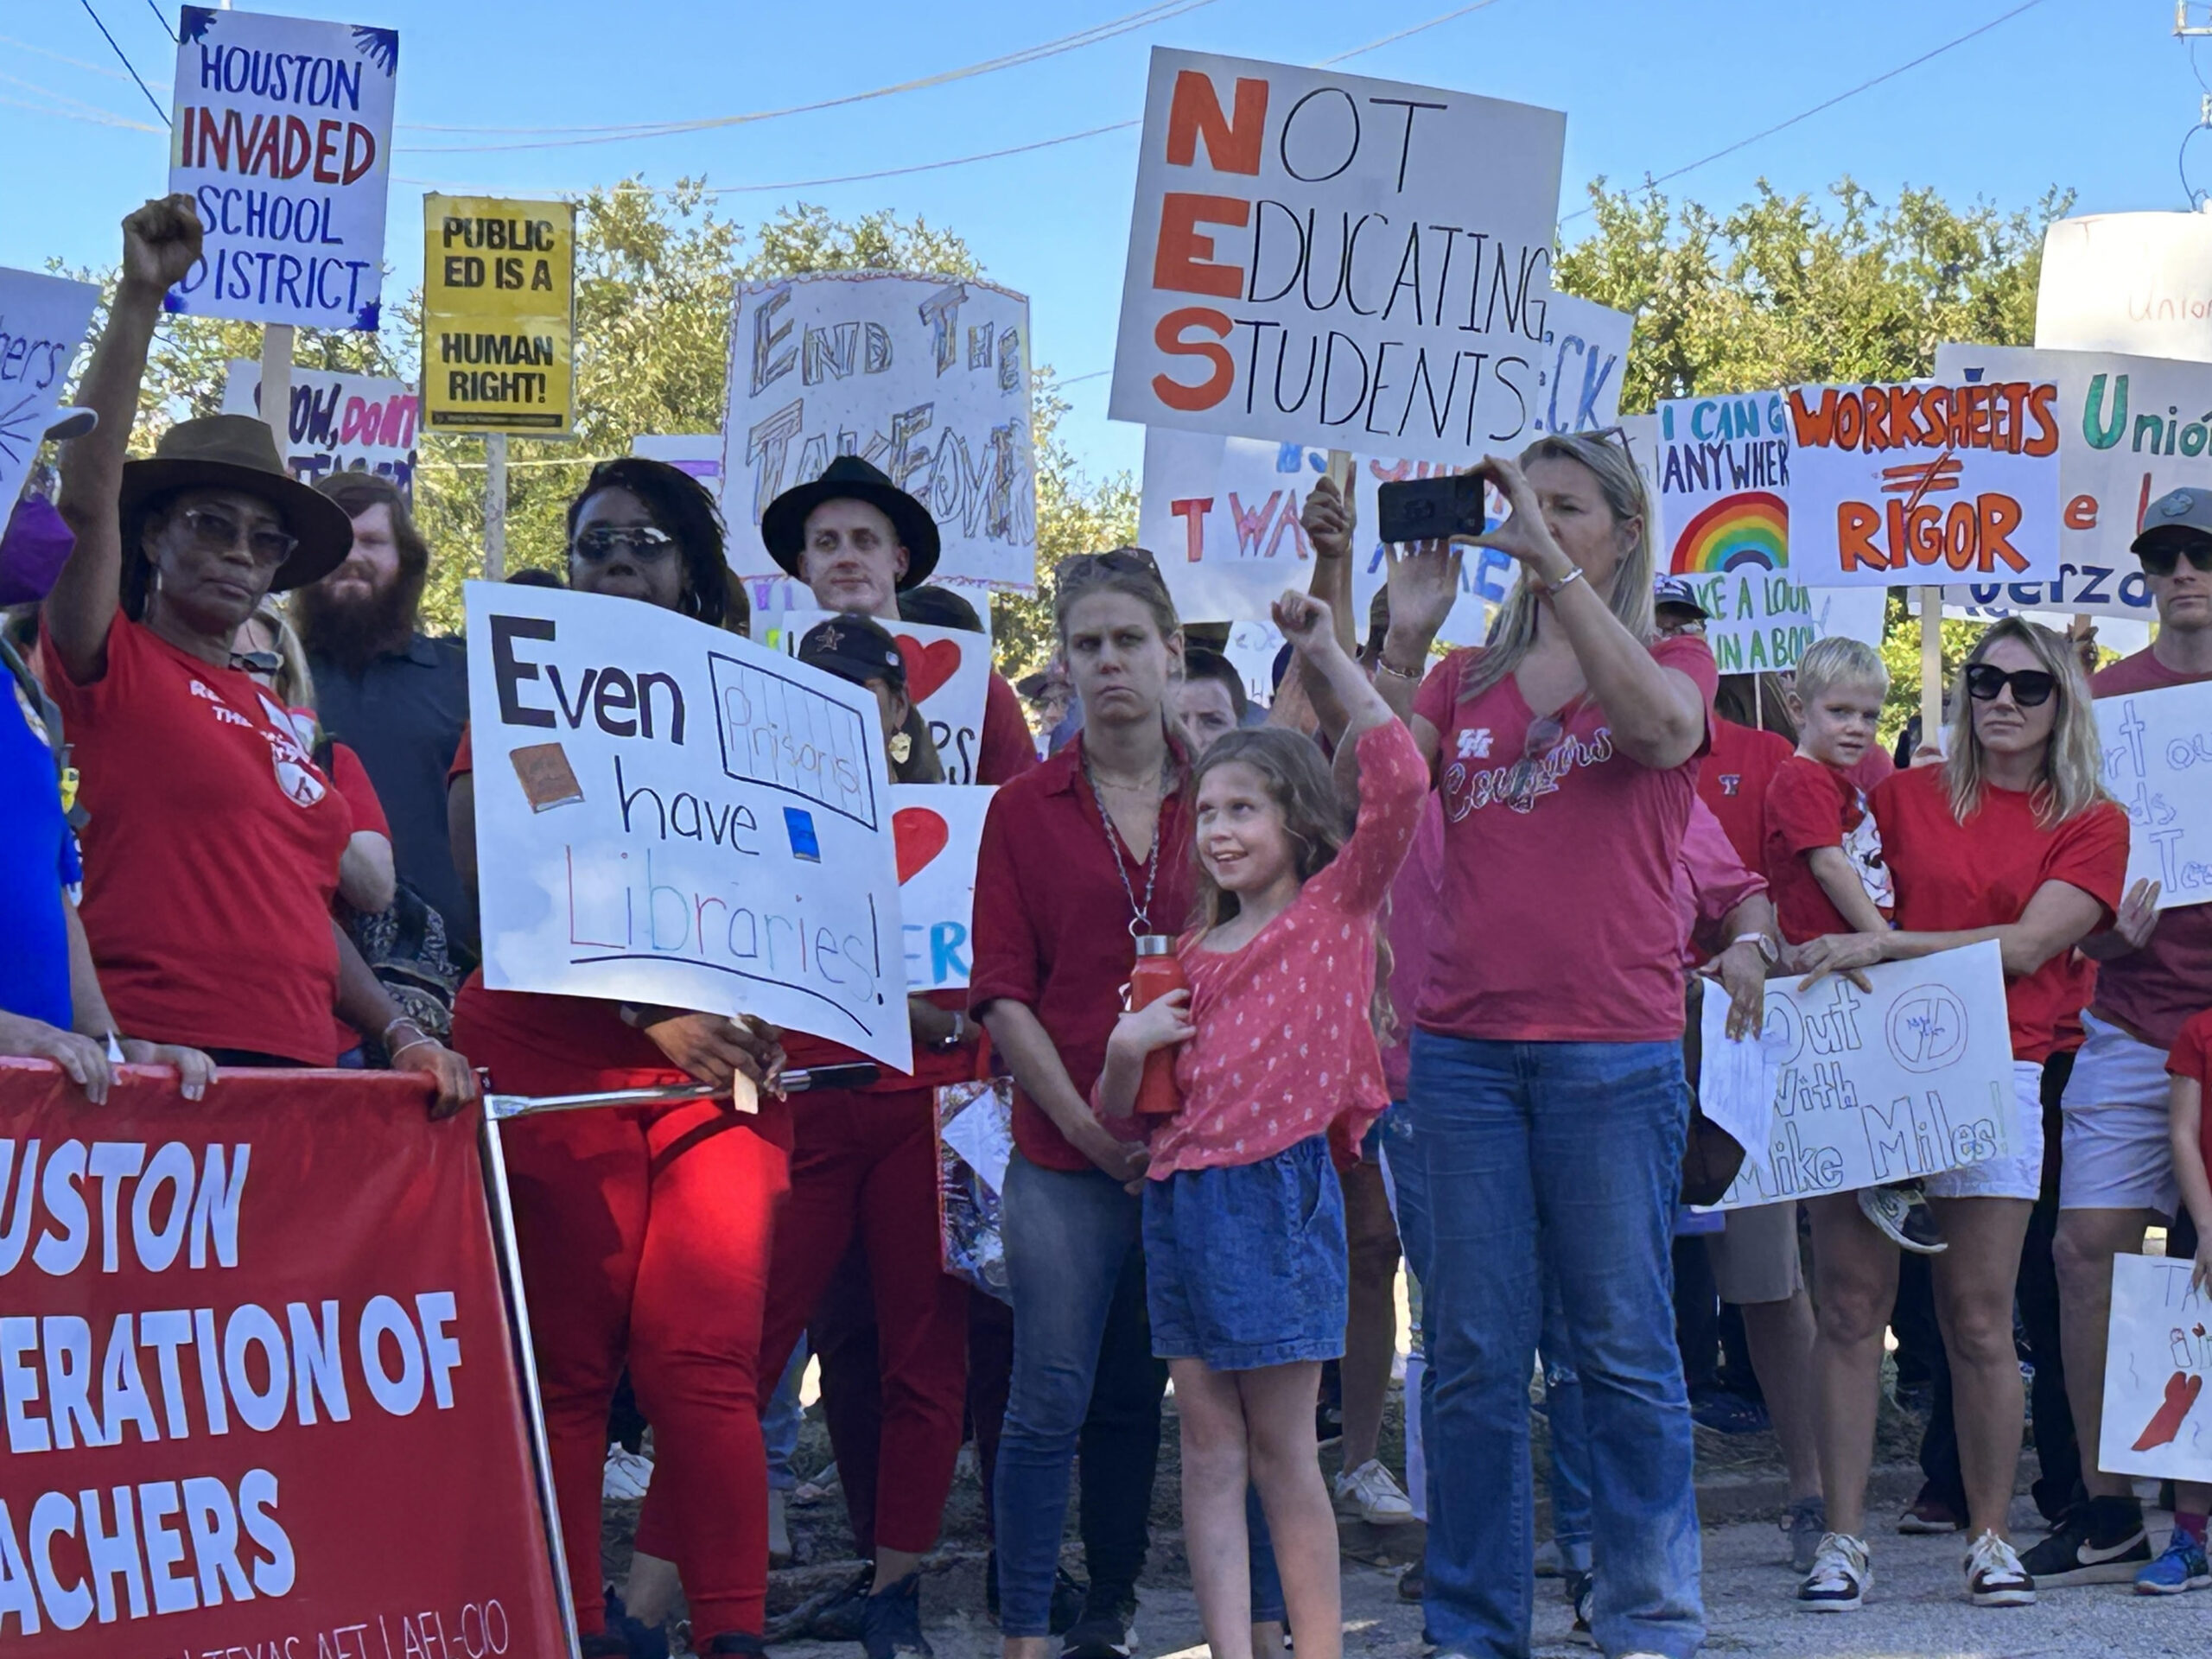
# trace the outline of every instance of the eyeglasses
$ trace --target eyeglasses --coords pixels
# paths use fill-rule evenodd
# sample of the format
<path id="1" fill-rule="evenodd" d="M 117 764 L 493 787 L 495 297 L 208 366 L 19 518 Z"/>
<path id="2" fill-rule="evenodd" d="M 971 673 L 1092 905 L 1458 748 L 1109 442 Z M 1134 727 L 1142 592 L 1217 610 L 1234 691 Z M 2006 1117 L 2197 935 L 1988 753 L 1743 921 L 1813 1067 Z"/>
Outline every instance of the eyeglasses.
<path id="1" fill-rule="evenodd" d="M 577 534 L 571 542 L 571 552 L 591 563 L 603 563 L 622 553 L 640 564 L 654 563 L 673 553 L 677 547 L 675 538 L 652 525 L 595 525 Z"/>
<path id="2" fill-rule="evenodd" d="M 2138 556 L 2145 575 L 2164 578 L 2174 574 L 2184 550 L 2170 543 L 2142 550 Z M 2212 575 L 2212 544 L 2194 542 L 2185 550 L 2189 563 L 2196 572 Z"/>
<path id="3" fill-rule="evenodd" d="M 273 569 L 282 565 L 298 545 L 297 538 L 277 529 L 246 529 L 235 515 L 215 506 L 196 506 L 184 509 L 178 516 L 189 532 L 195 548 L 202 552 L 224 553 L 240 544 L 241 538 L 256 565 Z"/>
<path id="4" fill-rule="evenodd" d="M 2022 708 L 2038 707 L 2049 700 L 2057 687 L 2057 677 L 2044 670 L 2027 669 L 2007 671 L 1986 663 L 1969 664 L 1965 671 L 1966 689 L 1970 698 L 1978 702 L 1993 702 L 2010 685 L 2015 704 Z"/>
<path id="5" fill-rule="evenodd" d="M 1564 725 L 1557 715 L 1546 715 L 1532 721 L 1528 729 L 1522 757 L 1509 772 L 1503 792 L 1504 804 L 1522 814 L 1531 810 L 1544 778 L 1544 759 L 1560 744 L 1565 735 Z"/>

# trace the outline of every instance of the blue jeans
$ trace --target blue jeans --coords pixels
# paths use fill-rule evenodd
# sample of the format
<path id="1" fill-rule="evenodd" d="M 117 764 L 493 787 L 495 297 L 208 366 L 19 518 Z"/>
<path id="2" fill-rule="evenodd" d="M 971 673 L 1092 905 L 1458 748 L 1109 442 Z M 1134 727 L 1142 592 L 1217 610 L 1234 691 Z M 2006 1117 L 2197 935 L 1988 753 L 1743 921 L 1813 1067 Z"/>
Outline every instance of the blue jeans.
<path id="1" fill-rule="evenodd" d="M 1548 1284 L 1539 1351 L 1544 1370 L 1553 1535 L 1567 1571 L 1588 1572 L 1592 1566 L 1592 1509 L 1588 1439 L 1580 1376 L 1573 1362 L 1564 1304 L 1554 1285 Z"/>
<path id="2" fill-rule="evenodd" d="M 1669 1240 L 1688 1111 L 1679 1044 L 1498 1043 L 1416 1032 L 1412 1038 L 1410 1087 L 1416 1151 L 1427 1185 L 1423 1331 L 1433 1387 L 1426 1446 L 1430 1465 L 1426 1621 L 1440 1646 L 1481 1659 L 1526 1659 L 1531 1642 L 1533 1526 L 1527 1382 L 1543 1321 L 1544 1283 L 1556 1283 L 1567 1326 L 1564 1343 L 1581 1382 L 1599 1573 L 1592 1624 L 1599 1648 L 1692 1659 L 1704 1638 L 1691 1419 L 1672 1324 Z"/>
<path id="3" fill-rule="evenodd" d="M 1131 1591 L 1148 1541 L 1148 1512 L 1166 1367 L 1154 1359 L 1144 1312 L 1141 1201 L 1096 1168 L 1064 1172 L 1035 1166 L 1016 1151 L 1008 1163 L 1001 1224 L 1015 1328 L 1013 1371 L 997 1462 L 995 1506 L 1001 1635 L 1045 1637 L 1078 1439 L 1085 1446 L 1083 1533 L 1094 1591 Z M 1248 1491 L 1254 1620 L 1281 1618 L 1282 1598 L 1263 1521 Z M 1116 1370 L 1126 1432 L 1108 1438 L 1086 1426 L 1108 1368 Z M 1149 1438 L 1133 1408 L 1138 1366 L 1151 1378 Z"/>
<path id="4" fill-rule="evenodd" d="M 810 1354 L 805 1339 L 802 1336 L 773 1394 L 762 1405 L 760 1421 L 771 1489 L 788 1491 L 795 1489 L 797 1478 L 790 1465 L 796 1448 L 803 1411 L 798 1396 Z"/>

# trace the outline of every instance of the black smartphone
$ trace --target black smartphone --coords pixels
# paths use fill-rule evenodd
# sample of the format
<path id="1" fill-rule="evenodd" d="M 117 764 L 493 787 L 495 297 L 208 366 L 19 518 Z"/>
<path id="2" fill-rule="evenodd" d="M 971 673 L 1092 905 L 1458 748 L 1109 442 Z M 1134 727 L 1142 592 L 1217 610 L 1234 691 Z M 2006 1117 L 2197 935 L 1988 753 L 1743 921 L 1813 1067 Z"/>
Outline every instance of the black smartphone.
<path id="1" fill-rule="evenodd" d="M 1408 543 L 1483 534 L 1486 528 L 1484 479 L 1477 473 L 1465 473 L 1382 483 L 1376 490 L 1379 537 L 1384 543 Z"/>
<path id="2" fill-rule="evenodd" d="M 780 1080 L 787 1095 L 817 1090 L 855 1089 L 874 1084 L 880 1078 L 880 1068 L 870 1063 L 855 1063 L 792 1070 L 783 1074 Z"/>

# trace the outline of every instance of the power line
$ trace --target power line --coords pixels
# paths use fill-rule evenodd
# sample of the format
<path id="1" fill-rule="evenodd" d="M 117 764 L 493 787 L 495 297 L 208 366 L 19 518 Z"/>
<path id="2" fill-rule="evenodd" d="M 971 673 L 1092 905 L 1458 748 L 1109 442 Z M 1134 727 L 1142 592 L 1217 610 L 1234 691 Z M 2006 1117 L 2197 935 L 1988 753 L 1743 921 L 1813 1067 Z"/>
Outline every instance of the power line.
<path id="1" fill-rule="evenodd" d="M 844 106 L 950 83 L 1040 60 L 1103 41 L 1218 3 L 1218 0 L 1155 0 L 1155 3 L 1068 35 L 961 67 L 887 86 L 794 106 L 677 122 L 636 124 L 618 127 L 491 129 L 419 127 L 417 130 L 550 132 L 575 135 L 515 143 L 396 147 L 410 154 L 467 154 L 587 146 L 728 128 Z"/>
<path id="2" fill-rule="evenodd" d="M 1638 188 L 1648 193 L 1666 183 L 1795 125 L 1950 51 L 1992 30 L 2043 3 L 2043 0 L 2026 0 L 2021 4 L 1910 60 L 1769 127 L 1693 162 L 1656 177 L 1648 177 Z M 1562 224 L 1591 213 L 1594 208 L 1586 207 L 1562 217 Z"/>
<path id="3" fill-rule="evenodd" d="M 90 0 L 80 0 L 80 3 L 110 47 L 113 50 L 165 127 L 171 125 L 169 116 L 149 89 L 119 45 L 93 10 Z"/>
<path id="4" fill-rule="evenodd" d="M 147 6 L 174 44 L 181 44 L 179 38 L 156 0 L 146 0 Z"/>

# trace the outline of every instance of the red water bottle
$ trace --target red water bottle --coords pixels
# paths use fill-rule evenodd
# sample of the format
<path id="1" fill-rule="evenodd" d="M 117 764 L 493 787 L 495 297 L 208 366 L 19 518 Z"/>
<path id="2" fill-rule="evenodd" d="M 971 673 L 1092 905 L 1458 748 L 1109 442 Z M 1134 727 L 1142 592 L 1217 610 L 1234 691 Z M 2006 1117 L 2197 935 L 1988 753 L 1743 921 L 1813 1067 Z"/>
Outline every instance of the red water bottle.
<path id="1" fill-rule="evenodd" d="M 1136 960 L 1131 972 L 1128 992 L 1129 1010 L 1134 1012 L 1173 991 L 1188 988 L 1172 936 L 1142 934 L 1135 937 Z M 1133 1110 L 1141 1118 L 1164 1119 L 1177 1115 L 1181 1103 L 1174 1073 L 1177 1048 L 1169 1045 L 1147 1053 Z"/>

